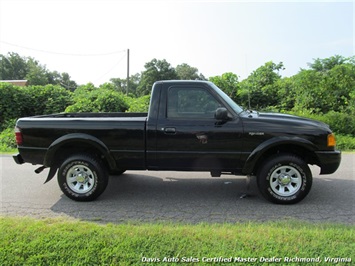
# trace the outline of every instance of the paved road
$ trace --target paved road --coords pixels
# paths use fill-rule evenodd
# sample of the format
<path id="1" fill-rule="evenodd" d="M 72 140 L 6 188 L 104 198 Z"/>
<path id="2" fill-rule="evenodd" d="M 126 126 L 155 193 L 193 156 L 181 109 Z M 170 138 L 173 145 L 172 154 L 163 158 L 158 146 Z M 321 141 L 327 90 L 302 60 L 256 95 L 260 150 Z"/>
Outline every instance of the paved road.
<path id="1" fill-rule="evenodd" d="M 47 172 L 37 175 L 32 171 L 37 167 L 27 164 L 19 166 L 15 164 L 9 155 L 0 155 L 0 215 L 10 215 L 29 216 L 38 218 L 53 217 L 70 217 L 84 220 L 102 222 L 117 222 L 140 221 L 146 222 L 157 221 L 175 221 L 191 223 L 206 222 L 212 223 L 247 221 L 258 221 L 286 219 L 298 219 L 314 222 L 336 222 L 348 224 L 355 224 L 355 154 L 343 154 L 342 164 L 334 175 L 320 176 L 318 167 L 312 167 L 314 182 L 310 194 L 301 202 L 295 205 L 288 206 L 272 204 L 264 200 L 258 192 L 254 182 L 248 191 L 246 185 L 245 177 L 223 176 L 219 178 L 211 178 L 208 173 L 163 172 L 130 171 L 119 177 L 115 176 L 110 177 L 109 186 L 99 199 L 93 202 L 82 203 L 72 201 L 63 195 L 55 179 L 47 184 L 43 185 Z M 247 190 L 249 197 L 240 198 Z"/>

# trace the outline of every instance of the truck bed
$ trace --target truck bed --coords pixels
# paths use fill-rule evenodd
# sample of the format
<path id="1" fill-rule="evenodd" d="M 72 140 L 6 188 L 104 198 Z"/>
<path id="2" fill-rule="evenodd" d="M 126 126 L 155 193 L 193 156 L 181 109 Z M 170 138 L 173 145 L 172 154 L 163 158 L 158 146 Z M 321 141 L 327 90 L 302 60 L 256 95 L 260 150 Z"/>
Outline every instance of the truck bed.
<path id="1" fill-rule="evenodd" d="M 23 144 L 18 147 L 25 161 L 35 164 L 45 164 L 45 156 L 50 148 L 51 150 L 57 142 L 67 142 L 67 148 L 71 150 L 79 147 L 73 147 L 74 143 L 84 150 L 85 145 L 85 141 L 89 142 L 94 140 L 102 143 L 117 162 L 135 169 L 140 169 L 145 167 L 145 129 L 147 117 L 147 113 L 61 113 L 56 114 L 36 116 L 19 119 L 17 125 L 21 130 L 23 138 Z"/>

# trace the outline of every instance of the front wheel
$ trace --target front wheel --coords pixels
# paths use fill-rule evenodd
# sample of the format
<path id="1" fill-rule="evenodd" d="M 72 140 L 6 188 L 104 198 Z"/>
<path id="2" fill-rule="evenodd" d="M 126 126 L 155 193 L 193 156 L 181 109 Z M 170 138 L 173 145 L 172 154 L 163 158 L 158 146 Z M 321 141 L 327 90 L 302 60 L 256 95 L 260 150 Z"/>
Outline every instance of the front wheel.
<path id="1" fill-rule="evenodd" d="M 304 199 L 310 191 L 312 184 L 312 174 L 307 164 L 300 158 L 291 154 L 277 154 L 266 160 L 258 172 L 257 177 L 258 187 L 262 195 L 268 200 L 274 203 L 283 204 L 291 204 L 296 203 Z"/>
<path id="2" fill-rule="evenodd" d="M 100 161 L 94 157 L 90 155 L 84 154 L 79 154 L 77 155 L 73 155 L 63 162 L 59 169 L 58 174 L 58 182 L 61 189 L 64 194 L 68 197 L 74 200 L 79 201 L 90 201 L 95 199 L 101 195 L 105 189 L 108 183 L 108 175 L 105 169 Z"/>

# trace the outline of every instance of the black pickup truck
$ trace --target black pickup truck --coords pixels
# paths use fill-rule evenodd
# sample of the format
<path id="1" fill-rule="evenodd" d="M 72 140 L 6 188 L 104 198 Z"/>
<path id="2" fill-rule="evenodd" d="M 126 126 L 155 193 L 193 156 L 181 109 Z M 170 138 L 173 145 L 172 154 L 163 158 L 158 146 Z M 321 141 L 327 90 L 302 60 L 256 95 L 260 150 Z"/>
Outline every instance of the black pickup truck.
<path id="1" fill-rule="evenodd" d="M 262 113 L 242 109 L 221 90 L 212 83 L 205 81 L 158 81 L 153 85 L 149 113 L 64 113 L 23 118 L 17 121 L 15 131 L 19 154 L 12 156 L 17 164 L 26 163 L 43 165 L 35 171 L 40 173 L 46 166 L 50 168 L 46 182 L 53 178 L 57 171 L 58 182 L 63 193 L 73 200 L 82 201 L 90 201 L 100 196 L 107 186 L 110 174 L 121 174 L 127 170 L 208 171 L 214 177 L 218 177 L 222 174 L 256 176 L 259 190 L 266 199 L 274 203 L 289 204 L 301 201 L 310 191 L 312 184 L 312 175 L 308 163 L 320 166 L 320 174 L 330 174 L 336 172 L 341 160 L 341 153 L 335 149 L 335 137 L 327 125 L 320 122 L 289 115 L 273 113 Z"/>

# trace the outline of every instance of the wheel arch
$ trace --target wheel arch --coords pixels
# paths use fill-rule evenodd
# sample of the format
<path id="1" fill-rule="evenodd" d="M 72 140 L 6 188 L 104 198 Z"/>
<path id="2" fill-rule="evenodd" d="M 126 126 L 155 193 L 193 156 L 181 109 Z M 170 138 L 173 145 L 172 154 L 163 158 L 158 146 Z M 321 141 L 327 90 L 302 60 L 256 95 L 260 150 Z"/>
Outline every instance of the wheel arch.
<path id="1" fill-rule="evenodd" d="M 256 174 L 257 169 L 261 166 L 266 159 L 272 155 L 280 153 L 290 153 L 295 155 L 304 159 L 307 164 L 314 164 L 319 165 L 319 161 L 314 151 L 317 149 L 313 143 L 308 140 L 302 138 L 296 137 L 275 137 L 259 145 L 248 157 L 242 171 L 245 174 Z"/>
<path id="2" fill-rule="evenodd" d="M 75 153 L 81 153 L 81 152 L 94 154 L 100 157 L 107 167 L 111 169 L 116 169 L 116 163 L 109 150 L 105 144 L 100 140 L 95 137 L 88 134 L 80 133 L 73 133 L 61 137 L 54 141 L 49 147 L 47 151 L 46 155 L 44 159 L 44 166 L 57 168 L 60 163 L 68 156 Z"/>

